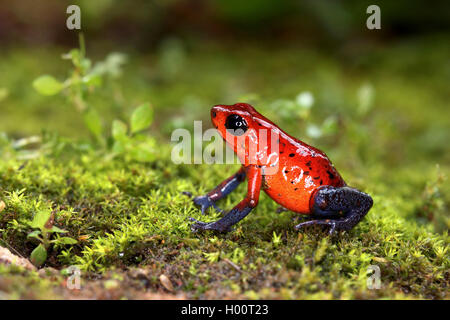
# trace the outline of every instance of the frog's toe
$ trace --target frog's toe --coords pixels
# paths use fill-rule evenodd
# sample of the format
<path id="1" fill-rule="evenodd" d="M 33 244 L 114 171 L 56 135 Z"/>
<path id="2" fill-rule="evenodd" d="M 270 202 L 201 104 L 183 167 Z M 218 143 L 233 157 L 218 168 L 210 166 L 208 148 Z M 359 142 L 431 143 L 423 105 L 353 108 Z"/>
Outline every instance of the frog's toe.
<path id="1" fill-rule="evenodd" d="M 207 227 L 208 223 L 197 220 L 191 217 L 188 219 L 192 222 L 194 222 L 195 223 L 191 225 L 191 230 L 194 232 L 196 232 L 200 230 L 207 230 Z"/>
<path id="2" fill-rule="evenodd" d="M 223 211 L 217 207 L 213 201 L 207 196 L 198 196 L 194 198 L 193 201 L 195 205 L 200 206 L 202 215 L 204 215 L 205 214 L 207 209 L 212 206 L 213 207 L 219 212 L 222 213 Z"/>
<path id="3" fill-rule="evenodd" d="M 197 220 L 191 217 L 190 216 L 189 220 L 196 223 L 191 225 L 191 229 L 193 232 L 209 230 L 220 232 L 226 232 L 231 231 L 231 228 L 228 228 L 223 226 L 219 223 L 215 222 L 212 222 L 208 223 Z"/>
<path id="4" fill-rule="evenodd" d="M 290 211 L 288 209 L 282 206 L 280 206 L 276 209 L 276 213 L 281 213 L 286 211 Z"/>
<path id="5" fill-rule="evenodd" d="M 194 198 L 193 201 L 195 205 L 200 206 L 201 211 L 202 215 L 204 215 L 209 207 L 213 205 L 212 201 L 206 196 L 198 196 Z"/>
<path id="6" fill-rule="evenodd" d="M 192 197 L 192 193 L 188 191 L 185 191 L 181 192 L 182 194 L 189 197 L 190 199 Z"/>
<path id="7" fill-rule="evenodd" d="M 210 202 L 210 201 L 207 196 L 198 196 L 193 199 L 194 204 L 201 206 L 205 206 L 209 204 Z"/>
<path id="8" fill-rule="evenodd" d="M 317 225 L 325 225 L 330 227 L 329 234 L 329 235 L 333 235 L 336 231 L 337 227 L 337 225 L 336 221 L 330 220 L 326 219 L 328 220 L 312 220 L 300 223 L 294 227 L 297 231 L 301 229 L 306 226 Z"/>
<path id="9" fill-rule="evenodd" d="M 216 211 L 220 213 L 224 213 L 224 210 L 220 209 L 213 201 L 212 205 Z"/>

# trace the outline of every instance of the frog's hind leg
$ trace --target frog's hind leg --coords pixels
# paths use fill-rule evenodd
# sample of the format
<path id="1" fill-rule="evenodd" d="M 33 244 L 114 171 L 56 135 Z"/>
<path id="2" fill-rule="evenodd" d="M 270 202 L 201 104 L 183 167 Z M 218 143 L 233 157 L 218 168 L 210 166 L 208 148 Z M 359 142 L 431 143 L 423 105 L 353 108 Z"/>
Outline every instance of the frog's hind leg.
<path id="1" fill-rule="evenodd" d="M 361 221 L 373 205 L 373 200 L 369 195 L 353 188 L 347 187 L 342 187 L 322 186 L 313 194 L 310 206 L 312 214 L 315 219 L 298 224 L 295 228 L 297 230 L 305 226 L 314 225 L 325 225 L 330 227 L 329 233 L 332 234 L 337 230 L 350 230 Z"/>

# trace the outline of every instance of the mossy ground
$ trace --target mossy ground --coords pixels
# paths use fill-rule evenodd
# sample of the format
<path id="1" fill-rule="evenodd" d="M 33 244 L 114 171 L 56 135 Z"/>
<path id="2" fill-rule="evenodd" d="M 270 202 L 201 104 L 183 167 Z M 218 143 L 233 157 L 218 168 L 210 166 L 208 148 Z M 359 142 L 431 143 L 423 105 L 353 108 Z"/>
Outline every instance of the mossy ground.
<path id="1" fill-rule="evenodd" d="M 26 237 L 31 230 L 27 225 L 37 211 L 47 210 L 55 212 L 55 225 L 69 231 L 67 235 L 78 240 L 78 244 L 51 247 L 45 266 L 61 270 L 73 264 L 82 269 L 82 290 L 76 292 L 65 289 L 63 274 L 46 275 L 0 265 L 0 293 L 7 298 L 59 298 L 63 297 L 114 298 L 220 298 L 285 299 L 422 298 L 449 299 L 449 188 L 444 178 L 450 173 L 448 88 L 450 47 L 444 41 L 426 40 L 381 48 L 355 55 L 334 56 L 298 48 L 266 51 L 250 46 L 233 53 L 214 47 L 192 49 L 184 53 L 184 62 L 169 73 L 161 56 L 133 56 L 122 79 L 91 98 L 90 102 L 104 112 L 105 123 L 110 123 L 109 116 L 124 117 L 130 110 L 118 107 L 124 104 L 132 107 L 146 100 L 152 101 L 155 109 L 155 122 L 149 134 L 160 141 L 155 160 L 141 163 L 122 157 L 111 158 L 91 142 L 78 116 L 62 98 L 40 98 L 31 88 L 32 79 L 42 73 L 64 73 L 65 63 L 58 64 L 53 60 L 59 49 L 23 53 L 20 48 L 2 54 L 0 67 L 8 76 L 0 80 L 0 87 L 8 88 L 8 95 L 1 103 L 1 129 L 14 138 L 37 134 L 45 127 L 38 158 L 24 160 L 4 142 L 0 164 L 0 198 L 6 205 L 0 216 L 1 243 L 27 258 L 37 244 Z M 171 159 L 170 131 L 179 126 L 191 128 L 193 119 L 208 120 L 210 104 L 231 103 L 240 100 L 251 101 L 288 132 L 302 139 L 307 122 L 319 122 L 331 115 L 338 117 L 338 130 L 329 136 L 304 139 L 325 151 L 348 183 L 373 195 L 374 206 L 364 220 L 352 230 L 331 238 L 320 228 L 311 228 L 299 233 L 293 230 L 295 214 L 290 212 L 277 213 L 277 204 L 263 194 L 257 208 L 229 234 L 192 234 L 188 217 L 211 221 L 219 217 L 214 211 L 203 217 L 184 191 L 197 195 L 205 193 L 237 170 L 238 165 L 175 165 Z M 272 108 L 275 99 L 293 99 L 299 91 L 312 91 L 316 101 L 308 121 L 293 121 Z M 358 91 L 368 83 L 376 94 L 369 110 L 359 110 Z M 369 265 L 378 265 L 381 271 L 381 289 L 367 289 L 367 273 Z M 228 210 L 244 196 L 246 186 L 242 186 L 217 205 Z M 170 279 L 173 289 L 169 296 L 160 279 L 162 273 Z"/>

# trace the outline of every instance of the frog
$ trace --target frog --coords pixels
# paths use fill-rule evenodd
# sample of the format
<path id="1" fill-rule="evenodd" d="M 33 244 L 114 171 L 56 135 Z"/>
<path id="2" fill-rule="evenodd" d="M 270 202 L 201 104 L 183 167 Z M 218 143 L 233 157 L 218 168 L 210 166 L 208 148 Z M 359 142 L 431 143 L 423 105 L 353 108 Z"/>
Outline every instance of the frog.
<path id="1" fill-rule="evenodd" d="M 204 222 L 190 217 L 192 231 L 197 232 L 210 230 L 223 233 L 231 231 L 233 226 L 247 216 L 258 205 L 261 189 L 283 208 L 308 217 L 308 220 L 295 225 L 295 230 L 300 231 L 309 226 L 320 225 L 328 229 L 328 234 L 333 235 L 340 231 L 349 231 L 365 217 L 373 205 L 373 200 L 371 196 L 355 188 L 349 187 L 324 152 L 290 135 L 257 111 L 252 105 L 245 103 L 236 103 L 232 105 L 214 105 L 210 111 L 212 123 L 224 141 L 236 154 L 241 164 L 240 169 L 205 195 L 196 196 L 193 200 L 194 204 L 199 207 L 203 215 L 211 207 L 225 214 L 219 220 L 212 222 Z M 247 179 L 247 195 L 229 211 L 224 213 L 215 203 L 229 194 Z"/>

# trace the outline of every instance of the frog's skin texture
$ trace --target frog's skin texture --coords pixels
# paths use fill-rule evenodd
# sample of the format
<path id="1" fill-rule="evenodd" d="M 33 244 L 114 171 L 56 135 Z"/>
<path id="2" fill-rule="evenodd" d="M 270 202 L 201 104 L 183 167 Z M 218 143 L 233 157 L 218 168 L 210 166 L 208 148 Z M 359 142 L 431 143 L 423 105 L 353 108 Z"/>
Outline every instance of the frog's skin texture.
<path id="1" fill-rule="evenodd" d="M 308 225 L 324 225 L 329 227 L 330 235 L 339 230 L 350 230 L 365 216 L 372 206 L 373 202 L 370 196 L 353 188 L 348 187 L 331 162 L 323 152 L 287 134 L 272 122 L 260 114 L 249 104 L 239 103 L 232 105 L 216 105 L 211 110 L 212 123 L 227 143 L 236 153 L 242 164 L 241 170 L 223 182 L 206 195 L 194 198 L 194 203 L 201 207 L 202 214 L 211 206 L 217 209 L 215 202 L 226 196 L 247 178 L 248 187 L 246 197 L 222 218 L 216 222 L 206 223 L 190 218 L 194 223 L 191 227 L 193 231 L 204 230 L 213 230 L 221 232 L 230 231 L 232 226 L 249 214 L 257 205 L 261 189 L 280 205 L 287 209 L 302 214 L 309 215 L 314 219 L 299 224 L 294 228 L 298 230 Z M 262 132 L 267 132 L 265 144 L 261 143 Z M 271 133 L 275 138 L 271 140 Z"/>

